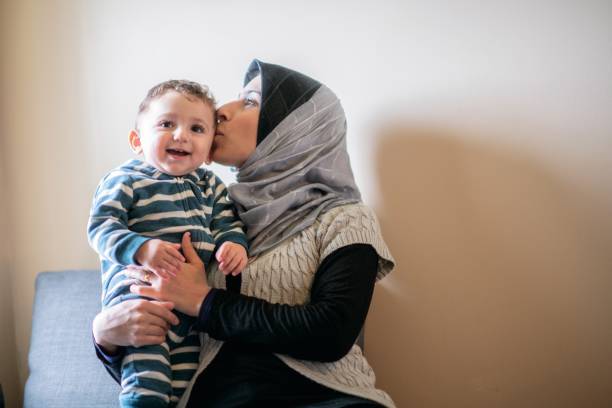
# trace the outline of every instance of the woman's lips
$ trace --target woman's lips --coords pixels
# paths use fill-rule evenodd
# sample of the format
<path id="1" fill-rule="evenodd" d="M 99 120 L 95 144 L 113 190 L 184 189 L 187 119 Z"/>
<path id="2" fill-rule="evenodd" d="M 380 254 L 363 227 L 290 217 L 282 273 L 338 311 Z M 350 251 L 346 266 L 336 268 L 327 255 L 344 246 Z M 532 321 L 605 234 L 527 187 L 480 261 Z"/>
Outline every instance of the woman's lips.
<path id="1" fill-rule="evenodd" d="M 224 134 L 221 132 L 217 132 L 213 140 L 212 147 L 213 151 L 216 148 L 219 143 L 223 143 L 221 141 L 223 140 Z"/>

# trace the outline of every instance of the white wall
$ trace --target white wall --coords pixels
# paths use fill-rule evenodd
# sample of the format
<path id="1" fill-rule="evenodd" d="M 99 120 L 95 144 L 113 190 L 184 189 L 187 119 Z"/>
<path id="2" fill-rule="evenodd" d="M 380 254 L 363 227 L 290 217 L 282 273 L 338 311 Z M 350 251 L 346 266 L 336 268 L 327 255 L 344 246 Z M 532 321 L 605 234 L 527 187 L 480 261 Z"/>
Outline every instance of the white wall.
<path id="1" fill-rule="evenodd" d="M 349 147 L 357 180 L 366 201 L 377 210 L 387 239 L 400 264 L 393 275 L 377 288 L 367 328 L 367 353 L 380 381 L 400 406 L 608 406 L 612 401 L 608 386 L 612 373 L 612 307 L 611 286 L 612 204 L 612 81 L 612 5 L 606 1 L 510 1 L 348 2 L 257 2 L 65 1 L 17 0 L 4 2 L 3 101 L 2 161 L 6 167 L 4 197 L 12 226 L 1 233 L 11 239 L 14 261 L 0 282 L 12 286 L 12 311 L 2 291 L 0 326 L 11 329 L 13 321 L 20 384 L 25 383 L 34 277 L 38 271 L 97 266 L 96 256 L 86 244 L 85 229 L 90 199 L 99 178 L 109 169 L 131 156 L 126 140 L 138 104 L 150 86 L 168 78 L 188 78 L 209 84 L 221 102 L 237 94 L 244 70 L 253 57 L 294 67 L 326 83 L 341 97 L 349 120 Z M 11 368 L 10 353 L 0 353 L 0 366 Z M 218 170 L 226 180 L 232 179 L 228 170 Z M 9 374 L 0 370 L 3 385 Z"/>

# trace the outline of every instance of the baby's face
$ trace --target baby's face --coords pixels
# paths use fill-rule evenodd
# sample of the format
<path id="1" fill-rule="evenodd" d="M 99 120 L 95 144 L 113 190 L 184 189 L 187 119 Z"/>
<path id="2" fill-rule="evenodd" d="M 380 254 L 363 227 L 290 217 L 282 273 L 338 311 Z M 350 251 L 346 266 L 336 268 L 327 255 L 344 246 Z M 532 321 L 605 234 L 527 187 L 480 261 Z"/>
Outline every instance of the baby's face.
<path id="1" fill-rule="evenodd" d="M 148 110 L 142 113 L 139 119 L 139 129 L 136 135 L 146 162 L 164 173 L 175 176 L 183 176 L 200 167 L 208 158 L 215 131 L 214 114 L 212 109 L 202 101 L 191 96 L 187 97 L 177 91 L 169 91 L 150 102 Z"/>

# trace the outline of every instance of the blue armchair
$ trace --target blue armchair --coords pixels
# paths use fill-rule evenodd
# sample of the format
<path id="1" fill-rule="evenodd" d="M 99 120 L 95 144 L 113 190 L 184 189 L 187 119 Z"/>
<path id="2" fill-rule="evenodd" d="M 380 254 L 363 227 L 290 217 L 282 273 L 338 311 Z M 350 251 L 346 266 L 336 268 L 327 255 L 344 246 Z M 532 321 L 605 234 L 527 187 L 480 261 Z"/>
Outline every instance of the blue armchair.
<path id="1" fill-rule="evenodd" d="M 29 360 L 30 373 L 25 387 L 24 408 L 105 408 L 118 406 L 119 386 L 106 371 L 96 357 L 93 345 L 91 330 L 93 319 L 100 309 L 101 282 L 98 270 L 74 270 L 76 271 L 42 272 L 37 276 L 36 281 Z M 363 330 L 357 342 L 363 347 Z M 0 388 L 0 408 L 3 408 L 2 395 Z"/>

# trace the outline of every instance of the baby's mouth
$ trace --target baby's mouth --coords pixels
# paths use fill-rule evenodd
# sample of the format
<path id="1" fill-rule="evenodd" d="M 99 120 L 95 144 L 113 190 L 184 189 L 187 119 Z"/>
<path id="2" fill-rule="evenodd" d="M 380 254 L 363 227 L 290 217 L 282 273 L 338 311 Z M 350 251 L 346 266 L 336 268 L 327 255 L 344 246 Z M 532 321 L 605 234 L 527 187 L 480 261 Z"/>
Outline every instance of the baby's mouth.
<path id="1" fill-rule="evenodd" d="M 167 149 L 166 152 L 171 155 L 184 157 L 182 156 L 188 156 L 190 153 L 186 151 L 177 149 Z"/>

